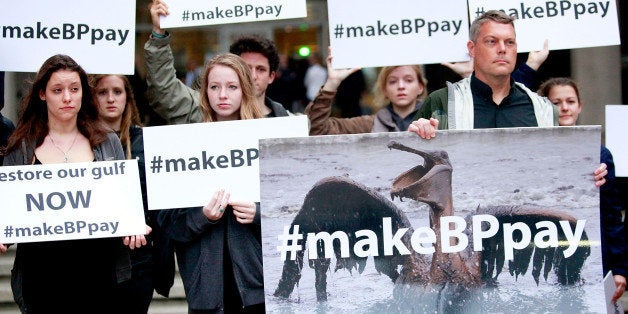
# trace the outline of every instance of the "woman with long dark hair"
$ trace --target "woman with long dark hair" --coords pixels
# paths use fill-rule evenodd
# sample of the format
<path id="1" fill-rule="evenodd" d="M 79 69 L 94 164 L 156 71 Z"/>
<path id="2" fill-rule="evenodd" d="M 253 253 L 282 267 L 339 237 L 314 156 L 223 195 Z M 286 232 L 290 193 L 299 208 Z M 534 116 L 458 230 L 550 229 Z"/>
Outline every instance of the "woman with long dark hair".
<path id="1" fill-rule="evenodd" d="M 4 166 L 86 162 L 124 159 L 122 147 L 116 135 L 108 131 L 98 119 L 98 113 L 91 94 L 87 73 L 68 55 L 55 55 L 45 61 L 36 75 L 29 91 L 22 103 L 21 114 L 14 132 L 10 137 L 4 162 Z M 25 243 L 18 244 L 11 281 L 14 297 L 23 313 L 111 313 L 116 311 L 112 296 L 114 285 L 131 277 L 128 251 L 120 238 L 90 239 Z"/>

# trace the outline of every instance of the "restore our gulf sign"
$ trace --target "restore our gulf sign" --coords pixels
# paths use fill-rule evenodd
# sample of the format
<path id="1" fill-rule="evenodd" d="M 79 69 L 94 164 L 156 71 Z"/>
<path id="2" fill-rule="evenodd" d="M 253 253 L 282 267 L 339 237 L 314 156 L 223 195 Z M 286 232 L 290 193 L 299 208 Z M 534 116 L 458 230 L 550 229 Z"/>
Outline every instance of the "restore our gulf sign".
<path id="1" fill-rule="evenodd" d="M 0 167 L 0 199 L 2 199 L 2 218 L 0 222 L 0 243 L 17 243 L 96 238 L 115 237 L 144 234 L 146 230 L 137 161 L 132 160 L 94 162 Z"/>

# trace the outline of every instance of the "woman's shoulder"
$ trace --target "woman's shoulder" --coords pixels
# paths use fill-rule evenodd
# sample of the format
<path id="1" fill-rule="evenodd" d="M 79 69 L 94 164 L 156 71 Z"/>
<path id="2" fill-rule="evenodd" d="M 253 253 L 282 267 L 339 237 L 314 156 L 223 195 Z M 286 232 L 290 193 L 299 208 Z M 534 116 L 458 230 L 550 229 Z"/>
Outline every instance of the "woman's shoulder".
<path id="1" fill-rule="evenodd" d="M 143 128 L 141 126 L 137 125 L 131 125 L 129 128 L 129 134 L 131 138 L 135 137 L 136 136 L 142 136 L 143 132 Z"/>
<path id="2" fill-rule="evenodd" d="M 112 131 L 106 133 L 105 141 L 99 144 L 95 151 L 99 150 L 102 154 L 101 158 L 97 158 L 97 160 L 109 160 L 124 159 L 124 154 L 122 149 L 122 145 L 116 133 Z"/>
<path id="3" fill-rule="evenodd" d="M 115 132 L 111 131 L 107 132 L 106 133 L 106 137 L 105 142 L 109 142 L 109 143 L 113 141 L 114 143 L 117 140 L 119 143 L 119 138 Z"/>

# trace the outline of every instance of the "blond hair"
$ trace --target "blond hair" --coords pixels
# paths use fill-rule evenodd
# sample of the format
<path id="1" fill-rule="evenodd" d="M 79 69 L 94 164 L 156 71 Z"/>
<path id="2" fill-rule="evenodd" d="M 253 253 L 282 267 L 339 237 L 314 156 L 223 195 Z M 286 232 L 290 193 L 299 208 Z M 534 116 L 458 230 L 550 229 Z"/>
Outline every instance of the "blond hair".
<path id="1" fill-rule="evenodd" d="M 391 72 L 398 68 L 402 66 L 389 66 L 387 67 L 383 67 L 379 73 L 377 80 L 374 86 L 374 104 L 379 107 L 386 106 L 389 102 L 385 94 L 387 79 Z M 417 100 L 424 99 L 427 95 L 427 79 L 424 77 L 422 67 L 421 65 L 406 65 L 413 69 L 417 76 L 418 81 L 423 87 L 423 91 L 418 95 Z"/>
<path id="2" fill-rule="evenodd" d="M 231 53 L 226 53 L 215 56 L 208 61 L 202 78 L 201 95 L 201 103 L 200 107 L 204 122 L 211 122 L 217 120 L 216 113 L 211 107 L 207 94 L 208 84 L 208 75 L 216 66 L 220 65 L 228 67 L 234 70 L 238 77 L 242 93 L 242 99 L 239 111 L 239 119 L 243 120 L 248 119 L 264 118 L 260 106 L 255 97 L 255 91 L 252 76 L 248 66 L 241 57 Z"/>

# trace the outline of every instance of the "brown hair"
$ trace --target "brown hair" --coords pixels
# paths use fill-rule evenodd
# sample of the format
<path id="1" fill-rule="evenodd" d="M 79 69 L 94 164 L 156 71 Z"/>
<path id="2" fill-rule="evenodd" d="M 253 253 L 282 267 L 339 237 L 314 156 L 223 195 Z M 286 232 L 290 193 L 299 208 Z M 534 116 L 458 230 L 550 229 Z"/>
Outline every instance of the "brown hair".
<path id="1" fill-rule="evenodd" d="M 582 104 L 579 92 L 579 87 L 577 83 L 573 79 L 566 77 L 558 77 L 554 78 L 551 78 L 546 81 L 542 83 L 537 92 L 539 95 L 543 96 L 548 97 L 551 89 L 556 86 L 571 86 L 574 90 L 578 99 L 579 103 Z"/>
<path id="2" fill-rule="evenodd" d="M 21 105 L 20 113 L 16 128 L 9 141 L 7 149 L 7 153 L 16 149 L 24 142 L 28 143 L 35 142 L 35 148 L 42 144 L 49 131 L 48 122 L 48 114 L 46 102 L 41 100 L 39 96 L 40 92 L 45 92 L 46 87 L 52 75 L 56 72 L 62 70 L 66 70 L 78 73 L 81 83 L 82 96 L 81 107 L 77 115 L 77 125 L 79 132 L 89 140 L 91 146 L 93 147 L 105 141 L 108 131 L 98 119 L 98 112 L 94 103 L 87 74 L 80 65 L 78 65 L 70 56 L 58 54 L 47 59 L 43 64 L 37 73 L 34 80 L 31 84 L 28 94 L 24 98 Z M 28 159 L 33 156 L 27 156 Z"/>
<path id="3" fill-rule="evenodd" d="M 487 22 L 492 21 L 501 24 L 510 24 L 514 27 L 514 22 L 515 18 L 501 11 L 495 10 L 489 10 L 484 13 L 475 19 L 470 26 L 469 33 L 469 37 L 472 42 L 476 42 L 479 34 L 479 30 L 482 25 Z"/>
<path id="4" fill-rule="evenodd" d="M 277 48 L 273 41 L 260 35 L 246 35 L 239 38 L 230 45 L 229 52 L 240 56 L 244 53 L 260 53 L 269 61 L 270 73 L 277 71 L 279 66 L 279 56 Z"/>
<path id="5" fill-rule="evenodd" d="M 389 102 L 385 95 L 386 85 L 386 81 L 391 72 L 398 68 L 402 66 L 389 66 L 382 68 L 378 75 L 377 80 L 374 86 L 374 104 L 377 106 L 386 106 Z M 417 100 L 424 99 L 427 95 L 427 79 L 424 77 L 422 67 L 421 65 L 407 65 L 412 68 L 416 74 L 419 82 L 423 87 L 423 91 L 418 95 Z"/>
<path id="6" fill-rule="evenodd" d="M 96 93 L 98 92 L 96 89 L 99 82 L 106 77 L 111 76 L 117 77 L 121 79 L 123 83 L 126 96 L 126 102 L 124 112 L 123 110 L 119 134 L 120 140 L 125 150 L 126 159 L 131 159 L 131 146 L 130 129 L 132 125 L 142 126 L 134 96 L 131 84 L 129 80 L 125 75 L 103 74 L 99 74 L 97 75 L 91 75 L 90 77 L 92 84 L 92 93 L 94 97 L 94 103 L 98 105 L 97 97 Z"/>
<path id="7" fill-rule="evenodd" d="M 255 95 L 253 80 L 248 66 L 241 57 L 231 53 L 220 54 L 210 59 L 206 66 L 202 79 L 201 94 L 201 111 L 204 122 L 211 122 L 217 120 L 216 114 L 211 107 L 209 101 L 207 94 L 208 84 L 208 76 L 212 69 L 218 65 L 226 66 L 232 69 L 236 72 L 240 83 L 242 94 L 242 99 L 239 111 L 239 115 L 241 120 L 250 119 L 263 118 L 264 117 L 259 106 L 264 104 L 258 104 Z"/>

